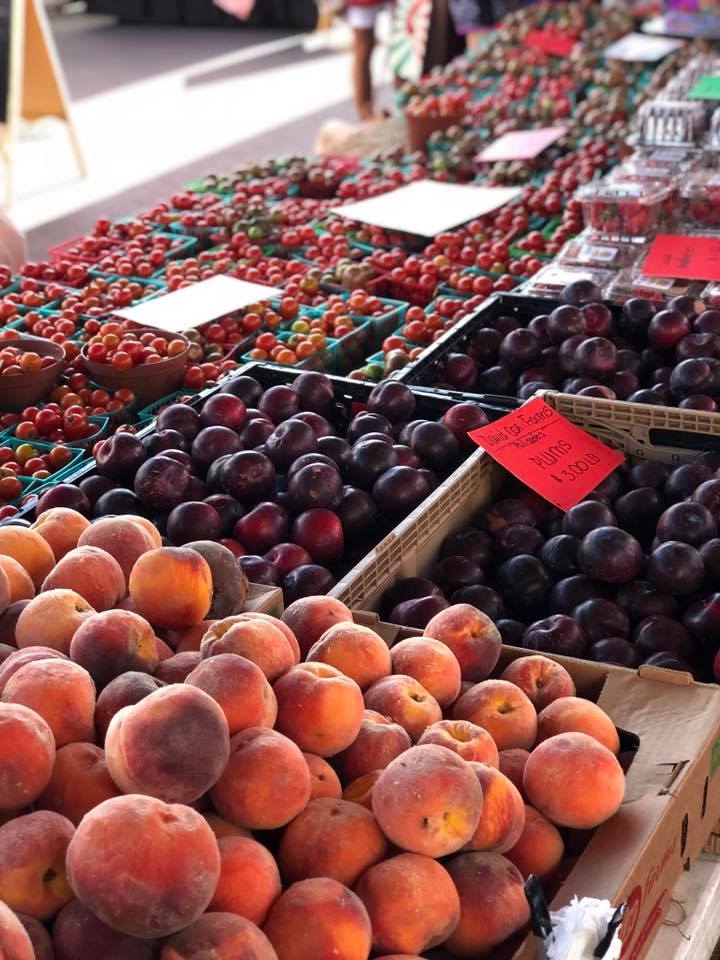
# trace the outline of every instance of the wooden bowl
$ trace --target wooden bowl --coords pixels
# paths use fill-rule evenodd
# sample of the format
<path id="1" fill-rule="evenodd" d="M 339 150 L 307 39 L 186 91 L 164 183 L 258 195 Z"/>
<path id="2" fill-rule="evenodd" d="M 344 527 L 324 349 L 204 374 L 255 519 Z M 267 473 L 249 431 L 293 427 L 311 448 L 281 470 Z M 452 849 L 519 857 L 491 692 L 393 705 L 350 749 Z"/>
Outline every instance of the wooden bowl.
<path id="1" fill-rule="evenodd" d="M 185 341 L 185 349 L 174 357 L 166 358 L 156 363 L 139 365 L 126 370 L 116 369 L 110 364 L 90 360 L 87 355 L 87 344 L 82 349 L 83 360 L 92 380 L 109 390 L 124 388 L 132 389 L 140 405 L 146 405 L 182 387 L 185 368 L 190 344 L 186 337 L 178 334 L 171 334 L 148 328 L 134 329 L 132 334 L 152 333 L 156 336 L 171 340 L 179 339 Z"/>
<path id="2" fill-rule="evenodd" d="M 34 352 L 43 357 L 52 357 L 55 362 L 39 370 L 15 375 L 4 376 L 0 375 L 0 409 L 7 411 L 18 411 L 35 404 L 44 399 L 57 382 L 67 365 L 65 360 L 63 347 L 48 340 L 31 336 L 18 336 L 17 338 L 0 341 L 0 349 L 7 346 L 13 347 L 26 352 Z"/>

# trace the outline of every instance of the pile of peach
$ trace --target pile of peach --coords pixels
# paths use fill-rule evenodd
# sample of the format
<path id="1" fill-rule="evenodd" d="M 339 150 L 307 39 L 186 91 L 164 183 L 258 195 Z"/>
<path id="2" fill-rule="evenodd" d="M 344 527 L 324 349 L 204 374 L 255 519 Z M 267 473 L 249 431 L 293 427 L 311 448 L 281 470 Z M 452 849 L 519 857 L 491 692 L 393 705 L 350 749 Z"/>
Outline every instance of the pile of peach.
<path id="1" fill-rule="evenodd" d="M 542 655 L 515 659 L 499 679 L 489 679 L 502 650 L 499 634 L 489 618 L 467 604 L 447 608 L 430 621 L 423 636 L 404 640 L 390 649 L 373 629 L 354 623 L 350 610 L 332 597 L 310 597 L 293 602 L 280 619 L 257 613 L 236 613 L 245 596 L 217 543 L 166 549 L 150 523 L 138 517 L 105 518 L 92 523 L 70 510 L 59 508 L 42 513 L 32 528 L 0 527 L 0 743 L 0 956 L 20 960 L 109 960 L 366 960 L 370 956 L 410 960 L 439 945 L 451 956 L 479 956 L 526 928 L 528 916 L 522 881 L 530 872 L 551 880 L 564 857 L 563 829 L 591 829 L 616 813 L 625 792 L 616 727 L 597 705 L 576 697 L 572 679 L 563 667 Z"/>

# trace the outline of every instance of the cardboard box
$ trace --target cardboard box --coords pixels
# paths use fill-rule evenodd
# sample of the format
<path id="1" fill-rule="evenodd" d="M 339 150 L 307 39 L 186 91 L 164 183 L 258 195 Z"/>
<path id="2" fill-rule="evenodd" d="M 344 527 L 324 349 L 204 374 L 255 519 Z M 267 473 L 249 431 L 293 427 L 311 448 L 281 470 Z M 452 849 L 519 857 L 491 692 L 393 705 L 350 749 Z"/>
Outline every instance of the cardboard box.
<path id="1" fill-rule="evenodd" d="M 284 611 L 283 593 L 280 587 L 250 583 L 248 596 L 244 610 L 248 612 L 264 613 L 279 618 Z"/>
<path id="2" fill-rule="evenodd" d="M 624 900 L 628 903 L 622 928 L 623 960 L 638 960 L 652 956 L 652 940 L 671 902 L 673 888 L 680 874 L 697 858 L 720 811 L 720 686 L 695 683 L 688 674 L 645 666 L 635 670 L 551 655 L 573 676 L 579 694 L 600 704 L 620 730 L 628 733 L 637 747 L 627 770 L 625 799 L 618 813 L 596 830 L 549 905 L 555 910 L 567 904 L 574 895 L 605 898 L 615 905 Z M 389 645 L 423 632 L 381 622 L 373 612 L 357 612 L 354 619 L 377 630 Z M 510 662 L 535 652 L 504 646 L 494 676 L 498 676 Z M 535 940 L 528 936 L 511 955 L 511 960 L 536 960 Z"/>

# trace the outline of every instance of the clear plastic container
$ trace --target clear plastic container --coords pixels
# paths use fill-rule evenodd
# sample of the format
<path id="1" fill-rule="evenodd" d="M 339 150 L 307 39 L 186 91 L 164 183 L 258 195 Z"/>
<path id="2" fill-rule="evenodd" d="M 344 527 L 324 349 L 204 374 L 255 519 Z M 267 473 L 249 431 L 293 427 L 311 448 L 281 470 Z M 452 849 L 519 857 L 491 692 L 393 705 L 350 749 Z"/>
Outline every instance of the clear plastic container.
<path id="1" fill-rule="evenodd" d="M 691 172 L 702 168 L 704 160 L 703 151 L 699 149 L 682 146 L 667 146 L 663 147 L 649 147 L 639 148 L 618 170 L 623 168 L 628 164 L 638 164 L 642 168 L 654 168 L 666 171 L 675 176 L 686 175 Z M 661 180 L 665 178 L 665 174 L 656 178 Z"/>
<path id="2" fill-rule="evenodd" d="M 677 296 L 685 295 L 699 297 L 703 290 L 703 282 L 692 280 L 645 276 L 636 268 L 628 268 L 619 272 L 603 290 L 603 298 L 620 303 L 634 297 L 640 297 L 658 302 L 666 302 Z"/>
<path id="3" fill-rule="evenodd" d="M 579 280 L 590 280 L 597 285 L 600 289 L 604 289 L 610 282 L 614 275 L 612 271 L 585 267 L 560 265 L 552 263 L 542 268 L 523 285 L 522 294 L 553 299 L 558 299 L 564 288 L 570 284 Z"/>
<path id="4" fill-rule="evenodd" d="M 690 226 L 714 230 L 720 229 L 720 171 L 704 171 L 693 176 L 683 185 L 681 192 L 682 201 L 680 215 L 683 226 Z"/>
<path id="5" fill-rule="evenodd" d="M 687 100 L 666 100 L 656 99 L 642 104 L 638 112 L 638 132 L 640 145 L 649 146 L 685 146 L 699 145 L 703 139 L 706 127 L 706 113 L 703 102 Z"/>
<path id="6" fill-rule="evenodd" d="M 672 184 L 660 181 L 613 180 L 590 183 L 580 188 L 577 195 L 581 202 L 585 224 L 600 236 L 610 239 L 641 238 L 648 237 L 660 227 L 669 224 L 673 213 L 676 190 Z"/>
<path id="7" fill-rule="evenodd" d="M 645 254 L 648 245 L 608 240 L 599 237 L 592 231 L 586 229 L 579 235 L 567 241 L 557 256 L 557 262 L 562 265 L 566 265 L 616 270 L 635 265 Z"/>

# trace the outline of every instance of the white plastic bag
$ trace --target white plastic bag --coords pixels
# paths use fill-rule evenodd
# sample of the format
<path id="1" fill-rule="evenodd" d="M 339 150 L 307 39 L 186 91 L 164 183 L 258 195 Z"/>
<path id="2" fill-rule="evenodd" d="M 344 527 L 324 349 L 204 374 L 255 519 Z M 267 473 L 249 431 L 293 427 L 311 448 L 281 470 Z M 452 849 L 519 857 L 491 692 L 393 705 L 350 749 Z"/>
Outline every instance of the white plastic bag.
<path id="1" fill-rule="evenodd" d="M 0 209 L 0 264 L 6 264 L 11 267 L 16 272 L 27 259 L 25 239 L 21 232 L 17 229 L 8 216 Z"/>
<path id="2" fill-rule="evenodd" d="M 244 20 L 248 18 L 254 9 L 255 4 L 255 0 L 214 0 L 215 5 L 231 16 Z"/>

